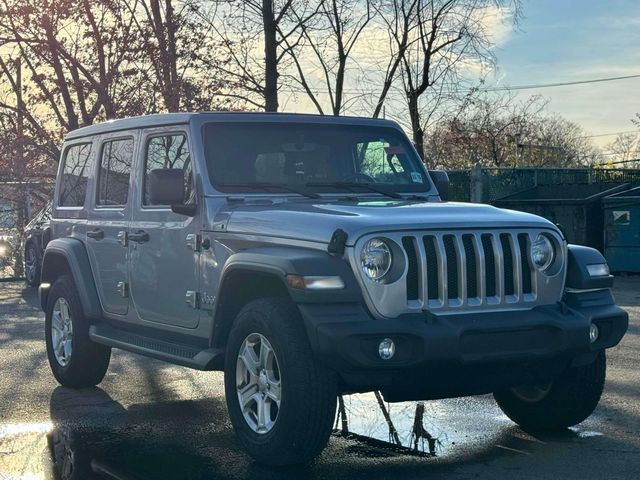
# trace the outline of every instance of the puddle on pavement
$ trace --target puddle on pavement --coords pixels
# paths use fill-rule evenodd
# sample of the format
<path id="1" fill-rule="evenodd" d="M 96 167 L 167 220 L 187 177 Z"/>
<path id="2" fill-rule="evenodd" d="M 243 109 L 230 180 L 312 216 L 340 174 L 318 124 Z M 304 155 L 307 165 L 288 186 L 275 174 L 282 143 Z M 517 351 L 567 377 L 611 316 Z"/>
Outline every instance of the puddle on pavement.
<path id="1" fill-rule="evenodd" d="M 132 405 L 126 408 L 99 388 L 76 391 L 58 387 L 52 394 L 50 404 L 51 422 L 6 424 L 0 427 L 0 479 L 71 479 L 112 478 L 125 479 L 198 478 L 235 478 L 247 476 L 269 479 L 269 474 L 248 460 L 237 442 L 229 424 L 224 399 L 176 401 Z M 335 448 L 348 456 L 377 459 L 402 457 L 428 462 L 430 457 L 456 456 L 459 452 L 479 452 L 495 449 L 525 454 L 534 442 L 545 443 L 518 431 L 487 397 L 477 397 L 425 402 L 422 425 L 427 436 L 420 440 L 415 452 L 416 402 L 385 404 L 387 418 L 373 393 L 344 397 L 349 435 L 334 434 L 329 449 Z M 571 438 L 596 436 L 600 433 L 575 429 L 566 432 Z M 312 470 L 306 474 L 286 474 L 290 478 L 315 478 Z M 320 462 L 332 462 L 333 452 L 329 451 Z M 389 418 L 396 433 L 390 435 Z M 395 437 L 401 445 L 392 445 Z M 343 424 L 338 417 L 337 427 Z"/>

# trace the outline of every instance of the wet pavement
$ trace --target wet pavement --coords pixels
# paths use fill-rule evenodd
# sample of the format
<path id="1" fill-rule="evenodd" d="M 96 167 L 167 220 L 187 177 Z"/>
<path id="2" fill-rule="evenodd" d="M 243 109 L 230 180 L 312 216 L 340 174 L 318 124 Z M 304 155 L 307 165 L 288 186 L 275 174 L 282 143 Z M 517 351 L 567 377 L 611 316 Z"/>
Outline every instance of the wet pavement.
<path id="1" fill-rule="evenodd" d="M 242 450 L 232 432 L 225 405 L 222 373 L 193 371 L 114 350 L 110 369 L 100 388 L 74 390 L 58 387 L 48 368 L 44 343 L 43 316 L 39 310 L 35 289 L 26 289 L 22 283 L 0 283 L 0 479 L 110 478 L 125 479 L 350 479 L 487 478 L 497 479 L 530 478 L 640 478 L 640 277 L 617 278 L 616 298 L 631 313 L 630 331 L 619 346 L 609 351 L 608 377 L 604 396 L 595 414 L 576 428 L 552 436 L 530 435 L 519 429 L 502 414 L 490 396 L 425 402 L 424 427 L 436 439 L 434 455 L 414 455 L 365 438 L 389 439 L 389 430 L 373 394 L 345 397 L 350 429 L 359 436 L 347 438 L 333 436 L 326 450 L 312 466 L 293 469 L 270 469 L 254 463 Z M 389 404 L 390 414 L 402 442 L 409 445 L 416 403 Z"/>

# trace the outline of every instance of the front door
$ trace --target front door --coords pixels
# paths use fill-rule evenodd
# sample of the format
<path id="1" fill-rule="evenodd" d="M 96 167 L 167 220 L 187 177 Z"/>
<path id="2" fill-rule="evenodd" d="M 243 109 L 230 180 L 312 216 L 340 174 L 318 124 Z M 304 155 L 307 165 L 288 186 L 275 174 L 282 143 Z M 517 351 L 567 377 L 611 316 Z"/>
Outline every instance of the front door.
<path id="1" fill-rule="evenodd" d="M 188 246 L 187 241 L 199 233 L 199 218 L 173 213 L 169 205 L 153 205 L 149 197 L 147 185 L 149 172 L 158 169 L 183 169 L 185 181 L 185 204 L 196 202 L 191 159 L 187 131 L 157 129 L 145 131 L 143 145 L 139 187 L 128 239 L 130 259 L 129 268 L 131 296 L 138 320 L 142 323 L 149 322 L 192 328 L 197 327 L 199 318 L 198 302 L 199 254 L 197 245 Z"/>
<path id="2" fill-rule="evenodd" d="M 127 314 L 129 303 L 127 287 L 127 267 L 128 251 L 124 239 L 128 231 L 130 216 L 130 177 L 138 133 L 106 136 L 100 139 L 97 174 L 95 185 L 95 194 L 90 202 L 91 206 L 86 230 L 86 243 L 91 264 L 95 275 L 98 293 L 105 313 L 119 316 Z"/>

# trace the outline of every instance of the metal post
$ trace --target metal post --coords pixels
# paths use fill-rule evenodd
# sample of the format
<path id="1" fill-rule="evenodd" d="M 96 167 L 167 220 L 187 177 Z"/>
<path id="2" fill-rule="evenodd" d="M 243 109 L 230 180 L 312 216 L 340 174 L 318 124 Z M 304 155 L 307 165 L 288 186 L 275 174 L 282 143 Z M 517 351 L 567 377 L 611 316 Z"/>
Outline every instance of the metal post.
<path id="1" fill-rule="evenodd" d="M 480 162 L 477 162 L 471 170 L 470 175 L 470 201 L 473 203 L 483 203 L 483 179 L 482 166 Z"/>

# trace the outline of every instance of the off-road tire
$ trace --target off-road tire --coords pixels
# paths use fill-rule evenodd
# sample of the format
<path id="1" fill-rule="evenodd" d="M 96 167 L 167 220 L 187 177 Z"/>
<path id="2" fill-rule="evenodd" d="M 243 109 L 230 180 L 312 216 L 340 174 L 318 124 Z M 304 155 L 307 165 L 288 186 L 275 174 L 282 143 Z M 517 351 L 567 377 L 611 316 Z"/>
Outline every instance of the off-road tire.
<path id="1" fill-rule="evenodd" d="M 590 416 L 597 406 L 604 388 L 606 373 L 606 355 L 603 349 L 597 356 L 593 362 L 587 365 L 568 369 L 552 383 L 551 387 L 544 397 L 537 401 L 525 401 L 514 394 L 511 389 L 494 392 L 494 397 L 502 411 L 512 420 L 526 430 L 532 431 L 559 430 L 578 424 Z"/>
<path id="2" fill-rule="evenodd" d="M 225 388 L 226 400 L 231 422 L 240 441 L 250 456 L 262 463 L 274 466 L 304 464 L 314 459 L 327 444 L 335 416 L 337 395 L 335 374 L 317 362 L 314 357 L 298 310 L 288 299 L 276 298 L 267 298 L 253 301 L 246 305 L 236 317 L 227 343 L 225 361 Z M 281 403 L 277 418 L 271 430 L 266 433 L 257 433 L 249 427 L 242 413 L 236 387 L 236 366 L 239 351 L 245 339 L 252 333 L 259 333 L 269 341 L 278 360 L 282 389 Z"/>
<path id="3" fill-rule="evenodd" d="M 112 348 L 92 342 L 89 337 L 89 324 L 85 319 L 81 303 L 72 277 L 68 275 L 62 275 L 55 281 L 48 296 L 45 323 L 47 355 L 52 372 L 57 381 L 65 387 L 80 388 L 94 386 L 100 383 L 104 377 L 109 365 Z M 51 325 L 54 306 L 58 298 L 64 298 L 69 306 L 73 330 L 71 358 L 66 366 L 62 366 L 58 361 L 53 350 Z"/>

